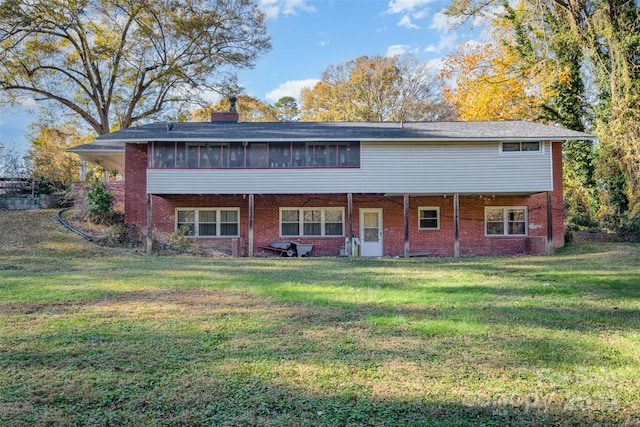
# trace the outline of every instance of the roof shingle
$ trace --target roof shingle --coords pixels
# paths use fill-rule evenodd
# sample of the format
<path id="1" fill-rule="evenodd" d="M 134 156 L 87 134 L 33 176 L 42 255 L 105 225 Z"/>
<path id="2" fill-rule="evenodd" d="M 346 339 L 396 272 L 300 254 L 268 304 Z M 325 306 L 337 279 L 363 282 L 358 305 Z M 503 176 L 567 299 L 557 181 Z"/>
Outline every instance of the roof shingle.
<path id="1" fill-rule="evenodd" d="M 589 134 L 570 130 L 560 127 L 523 121 L 494 121 L 490 122 L 334 122 L 209 122 L 196 123 L 191 122 L 157 123 L 125 129 L 96 138 L 96 142 L 120 142 L 145 143 L 151 141 L 221 141 L 225 142 L 242 141 L 259 141 L 263 142 L 286 141 L 407 141 L 415 140 L 430 141 L 531 140 L 595 139 Z"/>

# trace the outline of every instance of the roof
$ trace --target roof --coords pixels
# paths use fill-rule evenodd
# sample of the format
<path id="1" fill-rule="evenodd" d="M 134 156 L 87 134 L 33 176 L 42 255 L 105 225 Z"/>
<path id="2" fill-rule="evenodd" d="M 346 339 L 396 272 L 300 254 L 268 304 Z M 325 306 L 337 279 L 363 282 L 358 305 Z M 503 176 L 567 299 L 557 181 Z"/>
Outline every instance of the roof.
<path id="1" fill-rule="evenodd" d="M 120 141 L 96 141 L 67 149 L 65 151 L 78 154 L 82 160 L 98 163 L 110 170 L 114 170 L 120 172 L 124 171 L 124 144 Z"/>
<path id="2" fill-rule="evenodd" d="M 327 122 L 193 122 L 157 123 L 128 128 L 96 138 L 97 143 L 115 142 L 126 143 L 146 143 L 152 141 L 197 141 L 224 142 L 245 141 L 249 142 L 308 141 L 461 141 L 512 140 L 545 140 L 596 139 L 591 134 L 569 130 L 558 126 L 546 125 L 524 121 L 494 121 L 488 122 Z"/>

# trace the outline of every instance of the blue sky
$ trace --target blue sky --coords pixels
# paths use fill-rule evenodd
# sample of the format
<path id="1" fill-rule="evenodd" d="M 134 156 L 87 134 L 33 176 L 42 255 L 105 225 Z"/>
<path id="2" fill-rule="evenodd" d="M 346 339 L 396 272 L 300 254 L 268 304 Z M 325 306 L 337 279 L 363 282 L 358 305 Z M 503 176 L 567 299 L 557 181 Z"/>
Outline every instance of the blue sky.
<path id="1" fill-rule="evenodd" d="M 272 38 L 272 50 L 259 57 L 253 69 L 240 71 L 237 78 L 248 94 L 273 105 L 282 96 L 298 96 L 300 89 L 305 86 L 312 86 L 328 66 L 341 64 L 360 56 L 391 55 L 411 53 L 419 60 L 430 62 L 437 68 L 441 58 L 462 43 L 478 37 L 477 31 L 473 31 L 467 26 L 453 32 L 449 31 L 448 19 L 441 13 L 451 2 L 438 0 L 257 0 L 267 15 L 268 31 Z M 26 107 L 0 110 L 0 141 L 5 147 L 19 151 L 28 149 L 29 145 L 24 134 L 29 123 L 35 120 L 38 108 L 33 101 L 26 101 Z"/>

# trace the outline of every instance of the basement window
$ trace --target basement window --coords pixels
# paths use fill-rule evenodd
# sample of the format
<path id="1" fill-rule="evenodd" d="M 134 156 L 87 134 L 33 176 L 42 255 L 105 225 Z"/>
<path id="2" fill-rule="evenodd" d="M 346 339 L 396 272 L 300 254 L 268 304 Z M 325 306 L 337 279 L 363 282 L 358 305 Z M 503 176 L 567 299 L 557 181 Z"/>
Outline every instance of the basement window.
<path id="1" fill-rule="evenodd" d="M 280 208 L 280 233 L 282 237 L 301 236 L 344 236 L 344 208 Z"/>
<path id="2" fill-rule="evenodd" d="M 527 236 L 527 231 L 528 213 L 526 207 L 485 207 L 485 231 L 487 236 Z"/>
<path id="3" fill-rule="evenodd" d="M 440 226 L 440 211 L 439 207 L 419 207 L 419 230 L 439 230 Z"/>
<path id="4" fill-rule="evenodd" d="M 176 231 L 182 231 L 186 237 L 239 237 L 239 208 L 178 208 L 175 215 L 176 221 L 175 227 Z"/>

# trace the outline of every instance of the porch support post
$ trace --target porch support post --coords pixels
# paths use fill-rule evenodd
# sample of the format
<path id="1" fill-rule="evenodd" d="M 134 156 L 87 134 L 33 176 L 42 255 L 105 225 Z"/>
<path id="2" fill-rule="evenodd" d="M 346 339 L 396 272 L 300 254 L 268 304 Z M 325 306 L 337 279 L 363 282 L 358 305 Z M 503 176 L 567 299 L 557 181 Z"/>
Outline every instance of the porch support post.
<path id="1" fill-rule="evenodd" d="M 152 246 L 153 242 L 152 233 L 153 229 L 152 216 L 152 194 L 147 193 L 147 229 L 146 248 L 147 254 L 151 255 L 152 251 Z"/>
<path id="2" fill-rule="evenodd" d="M 409 195 L 404 193 L 404 258 L 409 258 Z"/>
<path id="3" fill-rule="evenodd" d="M 546 192 L 547 214 L 547 226 L 546 247 L 546 251 L 547 255 L 551 255 L 553 252 L 553 212 L 552 199 L 551 192 Z"/>
<path id="4" fill-rule="evenodd" d="M 248 200 L 249 205 L 248 210 L 249 208 L 249 221 L 248 242 L 248 257 L 251 258 L 254 256 L 254 195 L 249 193 L 249 202 Z"/>
<path id="5" fill-rule="evenodd" d="M 347 257 L 352 258 L 353 256 L 353 243 L 354 245 L 353 238 L 353 206 L 352 193 L 347 193 L 348 205 L 347 211 L 348 219 L 348 237 L 347 239 L 348 243 L 348 247 L 345 247 L 345 249 L 348 253 Z"/>
<path id="6" fill-rule="evenodd" d="M 454 207 L 453 205 L 454 211 L 454 257 L 458 258 L 460 256 L 459 239 L 459 194 L 454 192 L 454 200 L 453 198 Z"/>

